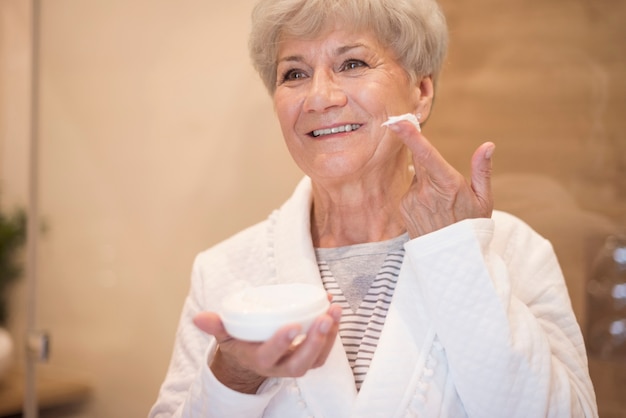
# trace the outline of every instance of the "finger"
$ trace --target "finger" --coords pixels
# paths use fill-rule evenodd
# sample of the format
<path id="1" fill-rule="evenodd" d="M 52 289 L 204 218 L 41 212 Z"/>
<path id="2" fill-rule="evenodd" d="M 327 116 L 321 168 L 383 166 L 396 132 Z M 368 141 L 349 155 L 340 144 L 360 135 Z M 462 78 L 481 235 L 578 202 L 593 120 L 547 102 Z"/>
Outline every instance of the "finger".
<path id="1" fill-rule="evenodd" d="M 294 341 L 301 333 L 301 327 L 297 324 L 290 324 L 281 328 L 267 341 L 259 346 L 256 356 L 257 361 L 260 367 L 264 369 L 267 373 L 271 373 L 271 370 L 276 368 L 286 356 L 290 355 Z"/>
<path id="2" fill-rule="evenodd" d="M 325 316 L 323 317 L 315 323 L 313 327 L 314 334 L 310 330 L 305 341 L 307 343 L 314 342 L 317 346 L 309 353 L 315 353 L 318 355 L 313 360 L 311 368 L 319 367 L 324 364 L 331 350 L 339 330 L 339 326 L 342 314 L 342 307 L 336 304 L 332 304 L 329 308 Z"/>
<path id="3" fill-rule="evenodd" d="M 342 308 L 337 305 L 331 305 L 328 313 L 333 319 L 334 323 L 327 335 L 326 342 L 324 347 L 321 351 L 313 366 L 314 367 L 321 367 L 325 362 L 334 344 L 339 328 L 340 320 L 342 312 Z"/>
<path id="4" fill-rule="evenodd" d="M 332 320 L 329 316 L 325 315 L 317 319 L 307 334 L 303 342 L 299 345 L 290 358 L 288 366 L 291 374 L 295 376 L 303 375 L 307 370 L 317 367 L 316 365 L 325 348 L 326 344 L 327 335 L 332 332 Z"/>
<path id="5" fill-rule="evenodd" d="M 332 303 L 333 297 L 333 295 L 331 293 L 327 292 L 326 294 L 328 301 Z"/>
<path id="6" fill-rule="evenodd" d="M 231 337 L 226 331 L 223 325 L 222 321 L 220 317 L 217 313 L 213 312 L 201 312 L 194 317 L 193 320 L 194 325 L 202 331 L 208 334 L 215 336 L 218 342 Z"/>
<path id="7" fill-rule="evenodd" d="M 482 207 L 491 211 L 493 204 L 493 198 L 491 185 L 492 169 L 492 158 L 496 145 L 490 142 L 486 142 L 477 149 L 472 157 L 471 168 L 471 186 L 477 198 L 480 202 Z"/>
<path id="8" fill-rule="evenodd" d="M 450 177 L 450 174 L 455 172 L 454 168 L 447 162 L 439 152 L 413 124 L 407 121 L 401 121 L 388 126 L 411 151 L 415 168 L 422 167 L 427 170 L 431 178 L 442 178 L 446 179 Z"/>
<path id="9" fill-rule="evenodd" d="M 292 377 L 299 377 L 303 375 L 310 369 L 317 367 L 316 363 L 326 348 L 326 342 L 330 335 L 334 341 L 336 327 L 334 319 L 329 314 L 324 314 L 317 318 L 308 331 L 304 339 L 282 363 L 281 367 L 284 371 L 284 373 Z"/>
<path id="10" fill-rule="evenodd" d="M 340 305 L 336 304 L 331 304 L 327 312 L 329 316 L 331 316 L 336 323 L 339 323 L 342 315 L 342 309 Z"/>

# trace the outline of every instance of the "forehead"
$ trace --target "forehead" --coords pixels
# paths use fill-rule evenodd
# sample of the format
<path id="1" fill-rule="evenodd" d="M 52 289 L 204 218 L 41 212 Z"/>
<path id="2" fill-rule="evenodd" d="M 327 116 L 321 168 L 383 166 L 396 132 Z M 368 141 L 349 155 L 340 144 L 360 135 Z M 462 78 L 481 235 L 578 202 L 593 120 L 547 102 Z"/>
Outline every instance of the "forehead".
<path id="1" fill-rule="evenodd" d="M 348 30 L 342 29 L 327 30 L 313 37 L 282 36 L 279 45 L 277 53 L 277 58 L 279 62 L 283 60 L 288 56 L 318 55 L 323 54 L 340 55 L 359 48 L 375 51 L 385 49 L 376 36 L 370 31 L 364 31 Z"/>

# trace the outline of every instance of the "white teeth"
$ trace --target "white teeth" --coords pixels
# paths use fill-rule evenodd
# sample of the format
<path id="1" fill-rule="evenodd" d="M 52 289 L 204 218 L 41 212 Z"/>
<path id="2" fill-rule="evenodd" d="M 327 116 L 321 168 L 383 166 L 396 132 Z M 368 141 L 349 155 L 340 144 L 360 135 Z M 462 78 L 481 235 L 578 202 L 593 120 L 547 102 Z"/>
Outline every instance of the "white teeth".
<path id="1" fill-rule="evenodd" d="M 347 124 L 347 125 L 330 128 L 325 129 L 321 129 L 313 131 L 312 134 L 315 137 L 320 137 L 318 136 L 333 134 L 345 132 L 350 132 L 357 129 L 362 126 L 358 124 Z"/>

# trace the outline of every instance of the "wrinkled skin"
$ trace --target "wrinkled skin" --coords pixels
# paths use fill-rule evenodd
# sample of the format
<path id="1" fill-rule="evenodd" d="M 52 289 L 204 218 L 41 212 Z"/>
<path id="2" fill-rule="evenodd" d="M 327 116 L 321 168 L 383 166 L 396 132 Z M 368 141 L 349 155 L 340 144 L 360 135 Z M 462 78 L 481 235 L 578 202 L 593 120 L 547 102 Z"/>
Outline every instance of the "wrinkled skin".
<path id="1" fill-rule="evenodd" d="M 471 182 L 469 182 L 441 156 L 437 150 L 411 123 L 404 121 L 389 126 L 407 146 L 411 151 L 416 172 L 411 185 L 400 206 L 403 219 L 410 237 L 415 238 L 440 229 L 465 219 L 478 218 L 490 218 L 493 210 L 493 197 L 491 187 L 492 157 L 495 147 L 493 143 L 488 142 L 481 145 L 474 153 L 471 160 Z"/>

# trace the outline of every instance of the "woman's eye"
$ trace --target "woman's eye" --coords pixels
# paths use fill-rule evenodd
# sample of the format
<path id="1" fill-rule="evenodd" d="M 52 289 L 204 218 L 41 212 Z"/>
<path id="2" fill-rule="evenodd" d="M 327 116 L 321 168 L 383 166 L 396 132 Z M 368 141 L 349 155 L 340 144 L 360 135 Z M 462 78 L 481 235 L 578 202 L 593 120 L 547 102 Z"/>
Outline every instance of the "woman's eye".
<path id="1" fill-rule="evenodd" d="M 351 70 L 363 68 L 367 67 L 366 63 L 360 60 L 351 59 L 353 60 L 348 60 L 344 62 L 341 68 L 343 70 Z"/>
<path id="2" fill-rule="evenodd" d="M 281 78 L 282 82 L 284 82 L 298 80 L 302 79 L 306 77 L 306 75 L 303 71 L 296 69 L 292 69 L 287 71 L 286 71 Z"/>

